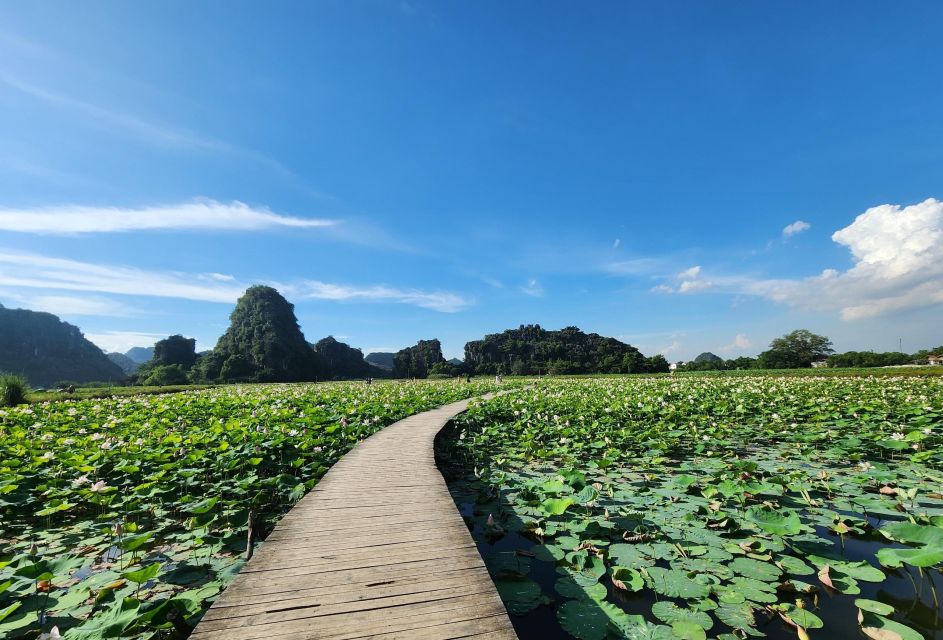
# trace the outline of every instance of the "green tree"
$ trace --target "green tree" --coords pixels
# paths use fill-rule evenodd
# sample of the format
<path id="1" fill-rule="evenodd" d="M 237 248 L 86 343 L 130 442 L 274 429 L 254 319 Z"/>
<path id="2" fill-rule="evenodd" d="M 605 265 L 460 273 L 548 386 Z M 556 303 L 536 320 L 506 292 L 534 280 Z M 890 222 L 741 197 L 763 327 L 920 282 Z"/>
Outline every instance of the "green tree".
<path id="1" fill-rule="evenodd" d="M 650 373 L 668 373 L 670 369 L 669 364 L 665 357 L 660 354 L 648 358 L 646 358 L 646 371 Z"/>
<path id="2" fill-rule="evenodd" d="M 187 384 L 189 380 L 187 372 L 181 364 L 172 364 L 170 365 L 159 365 L 150 369 L 147 377 L 143 379 L 143 384 L 149 386 L 159 386 L 180 385 Z"/>
<path id="3" fill-rule="evenodd" d="M 772 341 L 768 350 L 760 354 L 758 359 L 761 368 L 768 369 L 789 369 L 810 367 L 812 362 L 826 358 L 834 352 L 830 339 L 824 336 L 814 334 L 807 330 L 801 329 L 788 333 L 783 336 Z"/>

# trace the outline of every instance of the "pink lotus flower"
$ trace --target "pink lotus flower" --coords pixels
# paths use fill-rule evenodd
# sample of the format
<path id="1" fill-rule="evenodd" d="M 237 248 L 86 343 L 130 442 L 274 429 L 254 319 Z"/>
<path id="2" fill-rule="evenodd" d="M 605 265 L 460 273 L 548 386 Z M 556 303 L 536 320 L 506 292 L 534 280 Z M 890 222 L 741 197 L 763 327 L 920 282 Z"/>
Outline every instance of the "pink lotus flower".
<path id="1" fill-rule="evenodd" d="M 59 631 L 57 626 L 53 626 L 49 633 L 44 633 L 39 635 L 38 640 L 61 640 L 62 638 Z"/>
<path id="2" fill-rule="evenodd" d="M 100 492 L 107 488 L 105 481 L 101 480 L 92 485 L 89 489 L 93 492 Z"/>

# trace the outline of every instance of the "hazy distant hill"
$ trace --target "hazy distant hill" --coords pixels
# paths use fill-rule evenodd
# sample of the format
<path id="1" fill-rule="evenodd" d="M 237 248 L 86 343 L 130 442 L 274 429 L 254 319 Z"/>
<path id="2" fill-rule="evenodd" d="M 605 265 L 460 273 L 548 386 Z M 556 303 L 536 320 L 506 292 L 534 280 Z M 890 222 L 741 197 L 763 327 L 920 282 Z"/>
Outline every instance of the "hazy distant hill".
<path id="1" fill-rule="evenodd" d="M 382 369 L 392 371 L 394 362 L 394 353 L 382 352 L 375 352 L 367 355 L 364 359 L 368 362 Z"/>
<path id="2" fill-rule="evenodd" d="M 125 374 L 130 375 L 137 371 L 140 365 L 125 354 L 114 352 L 110 352 L 105 354 L 111 361 L 120 367 Z"/>
<path id="3" fill-rule="evenodd" d="M 86 339 L 78 328 L 62 321 L 52 314 L 21 309 L 6 309 L 0 305 L 0 370 L 24 375 L 33 386 L 50 386 L 59 381 L 87 382 L 92 381 L 119 381 L 125 378 L 124 372 L 95 345 Z"/>
<path id="4" fill-rule="evenodd" d="M 153 358 L 154 349 L 152 345 L 151 347 L 133 347 L 123 354 L 136 363 L 141 364 L 150 360 Z"/>
<path id="5" fill-rule="evenodd" d="M 449 363 L 457 366 L 461 366 L 463 364 L 463 360 L 456 358 L 452 358 L 446 361 Z"/>

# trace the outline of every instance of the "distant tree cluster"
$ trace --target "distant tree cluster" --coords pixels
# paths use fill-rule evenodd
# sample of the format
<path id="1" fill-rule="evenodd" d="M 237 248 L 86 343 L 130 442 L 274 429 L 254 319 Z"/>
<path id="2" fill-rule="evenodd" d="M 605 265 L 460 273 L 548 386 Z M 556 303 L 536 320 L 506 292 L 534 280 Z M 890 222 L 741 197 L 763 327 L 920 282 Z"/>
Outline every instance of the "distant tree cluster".
<path id="1" fill-rule="evenodd" d="M 897 352 L 850 351 L 843 353 L 834 353 L 830 339 L 803 329 L 793 331 L 772 341 L 769 349 L 755 358 L 747 357 L 725 360 L 709 352 L 701 354 L 691 362 L 677 364 L 677 371 L 698 371 L 752 369 L 791 369 L 811 367 L 813 362 L 825 362 L 827 367 L 840 368 L 863 368 L 927 364 L 928 356 L 936 354 L 943 354 L 943 345 L 929 350 L 922 350 L 912 354 Z"/>
<path id="2" fill-rule="evenodd" d="M 634 347 L 613 338 L 604 337 L 594 333 L 585 333 L 576 327 L 567 327 L 558 331 L 548 330 L 536 325 L 523 325 L 518 328 L 486 336 L 481 340 L 468 342 L 465 347 L 465 369 L 476 374 L 511 374 L 515 375 L 617 373 L 668 372 L 668 363 L 663 356 L 645 357 Z"/>
<path id="3" fill-rule="evenodd" d="M 393 357 L 393 378 L 426 378 L 432 373 L 442 374 L 444 365 L 448 364 L 442 354 L 441 343 L 437 338 L 430 340 L 419 340 L 416 345 L 398 351 Z M 439 368 L 433 371 L 438 366 Z"/>

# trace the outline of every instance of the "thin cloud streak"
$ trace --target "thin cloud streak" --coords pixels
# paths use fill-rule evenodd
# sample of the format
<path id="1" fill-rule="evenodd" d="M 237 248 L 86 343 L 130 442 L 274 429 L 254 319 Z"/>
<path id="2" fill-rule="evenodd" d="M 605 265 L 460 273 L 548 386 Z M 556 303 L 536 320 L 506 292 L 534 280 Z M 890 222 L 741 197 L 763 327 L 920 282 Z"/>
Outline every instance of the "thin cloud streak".
<path id="1" fill-rule="evenodd" d="M 300 297 L 306 298 L 350 302 L 390 302 L 400 304 L 408 304 L 445 313 L 454 313 L 472 306 L 473 300 L 453 293 L 437 291 L 429 292 L 413 289 L 399 289 L 384 285 L 377 285 L 362 287 L 346 285 L 331 284 L 318 281 L 306 281 L 300 286 L 293 287 Z"/>
<path id="2" fill-rule="evenodd" d="M 0 249 L 0 286 L 57 291 L 81 291 L 125 295 L 172 298 L 233 304 L 249 286 L 226 274 L 147 271 L 133 267 L 101 265 L 31 254 L 18 253 Z M 453 313 L 472 306 L 475 300 L 451 292 L 396 288 L 386 285 L 357 286 L 307 280 L 296 283 L 267 283 L 277 287 L 289 298 L 315 299 L 348 302 L 389 303 L 406 304 L 445 313 Z"/>
<path id="3" fill-rule="evenodd" d="M 308 228 L 337 226 L 338 221 L 328 219 L 291 217 L 277 214 L 264 207 L 253 207 L 238 201 L 223 203 L 207 199 L 199 199 L 192 202 L 135 208 L 79 206 L 71 205 L 30 209 L 0 209 L 0 230 L 27 233 L 59 235 L 157 230 L 192 230 L 241 231 L 280 227 Z"/>

